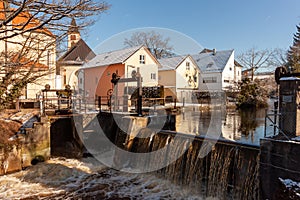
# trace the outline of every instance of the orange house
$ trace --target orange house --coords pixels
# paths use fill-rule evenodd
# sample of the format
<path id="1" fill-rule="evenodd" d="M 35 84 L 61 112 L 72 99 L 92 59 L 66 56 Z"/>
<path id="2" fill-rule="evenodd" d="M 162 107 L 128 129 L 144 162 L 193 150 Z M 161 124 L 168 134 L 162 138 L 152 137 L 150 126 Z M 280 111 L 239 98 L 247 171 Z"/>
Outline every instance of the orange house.
<path id="1" fill-rule="evenodd" d="M 105 53 L 97 55 L 97 56 L 84 65 L 81 71 L 82 76 L 81 78 L 79 74 L 79 88 L 83 89 L 88 97 L 93 97 L 102 96 L 106 96 L 114 90 L 115 90 L 114 86 L 111 82 L 112 74 L 115 73 L 121 78 L 131 78 L 131 74 L 137 71 L 138 67 L 143 78 L 143 86 L 158 86 L 158 68 L 159 64 L 157 60 L 150 52 L 145 46 L 137 46 Z M 117 88 L 118 90 L 118 96 L 122 96 L 124 93 L 125 86 L 136 86 L 136 83 L 119 83 Z"/>

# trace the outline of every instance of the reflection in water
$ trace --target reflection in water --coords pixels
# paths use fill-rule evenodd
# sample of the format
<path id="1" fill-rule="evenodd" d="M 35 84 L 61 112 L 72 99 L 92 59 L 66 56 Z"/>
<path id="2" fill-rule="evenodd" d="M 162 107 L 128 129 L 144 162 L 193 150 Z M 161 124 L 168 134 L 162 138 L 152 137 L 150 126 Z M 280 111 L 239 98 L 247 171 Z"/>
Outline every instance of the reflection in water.
<path id="1" fill-rule="evenodd" d="M 240 117 L 241 123 L 238 130 L 241 134 L 246 135 L 246 136 L 250 134 L 252 135 L 255 131 L 255 130 L 258 125 L 257 121 L 256 120 L 256 110 L 248 109 L 246 110 L 239 110 L 238 112 Z"/>
<path id="2" fill-rule="evenodd" d="M 264 126 L 265 120 L 266 110 L 262 109 L 258 110 L 246 110 L 242 111 L 221 109 L 214 109 L 200 110 L 197 106 L 192 108 L 184 108 L 183 113 L 176 115 L 176 131 L 184 133 L 192 134 L 201 135 L 218 138 L 220 136 L 226 139 L 231 140 L 238 141 L 251 144 L 259 144 L 259 139 L 263 137 L 264 133 Z M 267 126 L 267 131 L 273 129 L 269 126 Z"/>

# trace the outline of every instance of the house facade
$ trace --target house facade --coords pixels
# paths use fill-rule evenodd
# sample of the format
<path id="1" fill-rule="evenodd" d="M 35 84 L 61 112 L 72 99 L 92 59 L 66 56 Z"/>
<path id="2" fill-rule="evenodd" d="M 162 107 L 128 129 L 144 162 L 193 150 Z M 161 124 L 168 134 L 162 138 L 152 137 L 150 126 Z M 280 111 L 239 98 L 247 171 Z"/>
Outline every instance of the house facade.
<path id="1" fill-rule="evenodd" d="M 1 40 L 0 43 L 1 63 L 3 63 L 1 73 L 2 78 L 8 72 L 5 70 L 11 70 L 13 65 L 14 69 L 19 71 L 15 76 L 19 75 L 23 75 L 29 72 L 28 77 L 37 76 L 42 76 L 33 82 L 35 83 L 28 83 L 22 93 L 21 99 L 36 99 L 37 95 L 41 89 L 44 89 L 46 84 L 50 85 L 51 89 L 55 88 L 55 79 L 56 57 L 56 38 L 47 28 L 43 28 L 20 34 L 20 30 L 18 28 L 30 29 L 39 25 L 39 21 L 33 17 L 29 12 L 21 12 L 6 26 L 4 27 L 6 36 L 10 36 L 5 40 Z M 6 13 L 13 12 L 13 9 L 10 9 L 8 5 L 2 2 L 0 4 L 0 20 L 6 20 Z M 28 23 L 29 18 L 30 22 Z"/>
<path id="2" fill-rule="evenodd" d="M 234 50 L 230 50 L 220 51 L 213 50 L 208 52 L 202 52 L 198 54 L 192 55 L 192 56 L 200 70 L 201 73 L 199 83 L 199 91 L 217 92 L 232 91 L 236 91 L 238 82 L 242 80 L 242 67 L 235 64 L 234 55 Z"/>
<path id="3" fill-rule="evenodd" d="M 196 63 L 193 58 L 189 55 L 185 56 L 179 56 L 168 58 L 164 58 L 159 60 L 161 66 L 159 69 L 159 85 L 163 85 L 165 90 L 164 95 L 166 97 L 172 97 L 173 101 L 176 98 L 177 101 L 184 102 L 192 102 L 193 92 L 198 90 L 199 84 L 200 71 Z"/>
<path id="4" fill-rule="evenodd" d="M 96 56 L 96 55 L 92 50 L 81 37 L 75 19 L 72 19 L 71 25 L 68 31 L 68 48 L 67 52 L 60 57 L 57 62 L 57 74 L 58 78 L 56 83 L 58 88 L 63 88 L 67 85 L 71 86 L 72 89 L 79 92 L 78 84 L 80 80 L 78 80 L 79 74 L 79 69 L 87 62 Z M 81 78 L 81 82 L 83 81 Z"/>
<path id="5" fill-rule="evenodd" d="M 158 68 L 159 64 L 156 59 L 145 46 L 139 46 L 103 53 L 98 55 L 84 65 L 79 74 L 79 79 L 84 81 L 79 81 L 79 88 L 85 91 L 85 95 L 89 97 L 94 98 L 100 96 L 107 96 L 109 92 L 115 89 L 111 81 L 114 72 L 118 77 L 123 78 L 131 78 L 132 74 L 136 74 L 139 69 L 142 79 L 142 86 L 158 86 Z M 127 88 L 137 88 L 136 82 L 129 82 L 127 83 L 119 83 L 117 88 L 118 96 L 122 96 L 128 92 Z"/>

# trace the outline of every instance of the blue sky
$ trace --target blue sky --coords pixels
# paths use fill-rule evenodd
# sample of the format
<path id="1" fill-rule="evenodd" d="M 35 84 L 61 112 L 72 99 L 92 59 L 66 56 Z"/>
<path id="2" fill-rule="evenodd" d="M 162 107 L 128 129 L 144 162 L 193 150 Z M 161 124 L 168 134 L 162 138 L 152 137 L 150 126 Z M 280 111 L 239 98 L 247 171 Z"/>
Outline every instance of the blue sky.
<path id="1" fill-rule="evenodd" d="M 193 41 L 202 47 L 220 50 L 235 49 L 237 55 L 253 47 L 260 49 L 265 49 L 280 48 L 287 49 L 292 43 L 293 39 L 293 35 L 296 31 L 296 25 L 300 23 L 300 0 L 202 0 L 189 0 L 183 1 L 171 0 L 107 0 L 106 2 L 111 4 L 111 8 L 100 16 L 95 24 L 89 28 L 84 37 L 85 41 L 93 48 L 98 48 L 100 43 L 101 48 L 123 48 L 123 37 L 129 37 L 134 29 L 148 27 L 158 27 L 160 31 L 164 31 L 165 36 L 171 37 L 170 43 L 174 46 L 181 42 L 180 46 L 182 47 L 183 51 L 178 53 L 185 53 L 185 47 L 188 54 L 198 50 L 188 43 Z"/>

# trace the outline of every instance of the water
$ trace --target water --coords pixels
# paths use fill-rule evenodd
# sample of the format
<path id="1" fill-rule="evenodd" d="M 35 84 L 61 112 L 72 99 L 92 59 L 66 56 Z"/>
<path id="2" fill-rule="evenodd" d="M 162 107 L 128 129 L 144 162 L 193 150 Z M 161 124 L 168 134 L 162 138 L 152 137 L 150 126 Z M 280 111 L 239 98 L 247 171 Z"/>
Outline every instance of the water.
<path id="1" fill-rule="evenodd" d="M 193 142 L 186 153 L 170 165 L 156 172 L 140 174 L 134 174 L 117 171 L 106 167 L 93 158 L 85 158 L 80 160 L 61 158 L 53 158 L 46 162 L 37 164 L 22 171 L 0 177 L 0 199 L 258 199 L 258 150 L 246 149 L 228 145 L 216 145 L 212 151 L 204 158 L 200 156 L 200 149 L 202 142 L 197 140 Z M 215 136 L 220 135 L 224 138 L 253 144 L 259 144 L 259 138 L 263 137 L 265 110 L 260 110 L 256 112 L 245 112 L 241 113 L 231 110 L 217 110 L 213 112 L 191 108 L 191 110 L 186 109 L 183 113 L 177 116 L 177 131 L 190 134 L 205 135 L 209 132 Z M 140 147 L 135 147 L 134 152 L 156 150 L 168 143 L 162 139 L 163 135 L 148 140 L 142 141 Z M 182 151 L 182 145 L 186 141 L 179 139 L 175 149 L 169 152 L 168 157 L 174 157 Z M 165 157 L 159 156 L 150 165 L 165 161 Z M 136 162 L 141 166 L 145 165 L 140 162 Z"/>
<path id="2" fill-rule="evenodd" d="M 141 170 L 147 167 L 154 167 L 154 165 L 160 166 L 164 161 L 166 163 L 176 157 L 176 160 L 165 167 L 156 172 L 176 184 L 188 189 L 192 192 L 196 193 L 201 197 L 213 197 L 221 199 L 259 199 L 259 181 L 258 177 L 259 155 L 259 148 L 255 147 L 247 147 L 242 145 L 238 145 L 222 141 L 213 145 L 208 153 L 203 152 L 206 151 L 204 146 L 209 146 L 212 140 L 208 141 L 200 137 L 195 138 L 182 135 L 179 137 L 165 133 L 157 133 L 151 141 L 146 138 L 140 137 L 135 138 L 132 147 L 142 143 L 141 148 L 134 148 L 128 149 L 132 152 L 138 153 L 145 152 L 156 151 L 162 147 L 166 147 L 166 153 L 159 156 L 153 155 L 146 160 L 144 156 L 135 159 L 131 165 Z M 188 145 L 187 151 L 183 152 L 184 145 Z M 166 146 L 171 143 L 175 144 L 171 146 Z M 123 157 L 121 151 L 119 157 Z"/>
<path id="3" fill-rule="evenodd" d="M 120 172 L 106 167 L 101 164 L 93 158 L 87 158 L 80 160 L 60 158 L 54 158 L 44 163 L 40 163 L 25 170 L 8 175 L 0 176 L 0 199 L 7 199 L 5 200 L 16 199 L 109 199 L 113 200 L 122 199 L 180 199 L 202 199 L 200 196 L 194 195 L 185 190 L 181 187 L 173 184 L 169 181 L 150 174 L 132 174 Z"/>
<path id="4" fill-rule="evenodd" d="M 260 138 L 264 138 L 265 121 L 265 117 L 266 113 L 270 113 L 272 108 L 271 101 L 270 106 L 268 110 L 264 109 L 239 111 L 232 109 L 225 109 L 220 108 L 213 110 L 205 109 L 201 109 L 198 107 L 187 107 L 183 109 L 182 113 L 176 116 L 176 131 L 184 133 L 200 135 L 204 135 L 219 136 L 228 140 L 236 141 L 244 143 L 251 144 L 259 145 Z M 270 121 L 267 121 L 266 131 L 267 135 L 272 135 L 274 127 L 270 126 Z"/>

